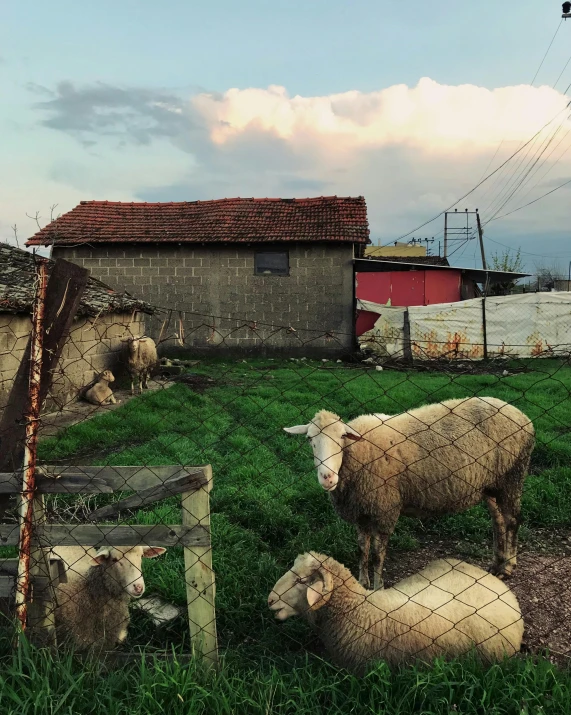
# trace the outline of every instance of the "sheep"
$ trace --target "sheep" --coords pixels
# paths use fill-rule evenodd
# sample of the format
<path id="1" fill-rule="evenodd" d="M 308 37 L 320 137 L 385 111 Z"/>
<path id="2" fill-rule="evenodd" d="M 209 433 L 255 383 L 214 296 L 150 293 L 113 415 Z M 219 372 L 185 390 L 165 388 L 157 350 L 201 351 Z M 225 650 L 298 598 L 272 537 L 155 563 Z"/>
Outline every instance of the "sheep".
<path id="1" fill-rule="evenodd" d="M 348 569 L 330 557 L 314 552 L 298 555 L 291 569 L 277 581 L 268 598 L 268 605 L 280 622 L 292 616 L 303 615 L 317 633 L 333 663 L 361 675 L 374 659 L 384 659 L 390 666 L 409 662 L 417 659 L 426 661 L 439 656 L 454 657 L 467 653 L 473 646 L 484 659 L 495 661 L 520 651 L 524 628 L 521 611 L 515 595 L 503 581 L 473 565 L 451 558 L 434 560 L 426 568 L 385 590 L 368 591 L 353 577 Z"/>
<path id="2" fill-rule="evenodd" d="M 423 517 L 461 512 L 485 499 L 493 521 L 495 559 L 490 569 L 498 577 L 508 578 L 516 566 L 518 530 L 522 489 L 535 442 L 535 431 L 529 418 L 516 408 L 497 398 L 473 397 L 428 405 L 389 417 L 382 415 L 363 415 L 345 424 L 337 415 L 323 410 L 317 413 L 310 423 L 283 429 L 290 434 L 306 434 L 312 446 L 319 483 L 329 494 L 338 516 L 357 527 L 360 555 L 359 580 L 364 587 L 369 588 L 369 552 L 372 540 L 374 579 L 374 588 L 382 588 L 382 572 L 388 542 L 400 515 Z"/>
<path id="3" fill-rule="evenodd" d="M 128 370 L 131 376 L 131 394 L 134 394 L 134 383 L 136 378 L 138 383 L 140 393 L 144 389 L 148 389 L 148 380 L 151 374 L 151 370 L 155 367 L 158 361 L 158 357 L 155 342 L 149 337 L 142 336 L 140 337 L 132 337 L 127 340 L 128 346 L 128 353 L 127 364 Z"/>
<path id="4" fill-rule="evenodd" d="M 84 399 L 95 405 L 102 405 L 117 404 L 122 401 L 115 398 L 108 384 L 115 381 L 114 376 L 110 370 L 106 370 L 99 375 L 96 383 L 85 392 Z"/>
<path id="5" fill-rule="evenodd" d="M 102 651 L 111 649 L 125 640 L 129 623 L 129 603 L 132 598 L 140 598 L 146 589 L 140 566 L 142 558 L 155 558 L 167 550 L 160 547 L 130 547 L 104 547 L 96 551 L 79 547 L 61 547 L 52 549 L 55 557 L 61 559 L 68 566 L 67 581 L 58 584 L 56 588 L 56 607 L 55 612 L 56 634 L 64 641 L 70 641 L 79 650 L 93 649 Z"/>

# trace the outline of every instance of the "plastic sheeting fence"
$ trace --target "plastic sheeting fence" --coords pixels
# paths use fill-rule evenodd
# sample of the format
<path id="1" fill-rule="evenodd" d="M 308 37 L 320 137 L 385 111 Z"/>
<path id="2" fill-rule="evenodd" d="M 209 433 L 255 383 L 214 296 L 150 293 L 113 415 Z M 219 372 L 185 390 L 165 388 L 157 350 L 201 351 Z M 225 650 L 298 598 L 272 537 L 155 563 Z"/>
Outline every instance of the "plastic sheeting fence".
<path id="1" fill-rule="evenodd" d="M 362 348 L 367 347 L 382 356 L 405 355 L 408 340 L 412 356 L 419 359 L 449 358 L 464 359 L 479 359 L 504 355 L 523 358 L 567 354 L 571 348 L 571 333 L 569 329 L 571 317 L 571 292 L 553 292 L 482 298 L 427 306 L 391 307 L 359 300 L 357 309 L 378 313 L 379 317 L 373 328 L 358 338 Z"/>

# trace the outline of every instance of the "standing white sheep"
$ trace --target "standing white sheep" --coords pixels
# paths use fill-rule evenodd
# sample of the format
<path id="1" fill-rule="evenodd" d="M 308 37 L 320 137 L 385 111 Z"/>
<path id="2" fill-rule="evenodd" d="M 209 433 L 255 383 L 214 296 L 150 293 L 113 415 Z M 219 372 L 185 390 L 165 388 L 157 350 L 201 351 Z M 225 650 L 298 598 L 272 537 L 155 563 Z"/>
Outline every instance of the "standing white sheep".
<path id="1" fill-rule="evenodd" d="M 148 379 L 150 378 L 151 372 L 158 362 L 158 357 L 155 342 L 149 337 L 132 337 L 127 340 L 128 348 L 127 368 L 131 376 L 131 393 L 134 394 L 134 387 L 135 379 L 138 383 L 140 393 L 144 389 L 148 389 Z"/>
<path id="2" fill-rule="evenodd" d="M 383 415 L 363 415 L 346 424 L 334 413 L 319 411 L 310 423 L 283 429 L 290 434 L 306 434 L 312 447 L 320 485 L 330 494 L 333 505 L 340 517 L 357 527 L 360 551 L 359 580 L 364 587 L 369 588 L 369 549 L 373 545 L 374 588 L 382 588 L 382 571 L 388 542 L 400 515 L 427 517 L 461 512 L 485 499 L 493 520 L 495 559 L 491 572 L 503 577 L 510 576 L 516 563 L 521 494 L 535 440 L 533 424 L 521 411 L 501 400 L 489 396 L 444 401 L 390 417 Z"/>
<path id="3" fill-rule="evenodd" d="M 382 658 L 392 665 L 417 659 L 426 661 L 439 656 L 454 657 L 464 654 L 474 647 L 485 659 L 495 661 L 520 651 L 524 628 L 520 607 L 513 592 L 499 579 L 477 567 L 455 559 L 443 559 L 434 561 L 421 571 L 385 590 L 371 591 L 364 589 L 344 566 L 331 558 L 311 551 L 297 557 L 291 570 L 279 579 L 269 595 L 268 604 L 278 620 L 283 621 L 292 616 L 303 615 L 318 635 L 333 662 L 339 666 L 361 674 L 372 661 Z"/>
<path id="4" fill-rule="evenodd" d="M 165 552 L 165 548 L 136 546 L 132 547 L 105 547 L 96 552 L 92 549 L 85 550 L 80 547 L 59 547 L 52 550 L 55 556 L 61 558 L 68 568 L 67 581 L 57 585 L 55 618 L 58 637 L 70 641 L 80 650 L 91 648 L 102 650 L 111 649 L 125 640 L 129 623 L 129 603 L 132 598 L 140 598 L 146 589 L 141 569 L 142 558 L 154 558 Z"/>

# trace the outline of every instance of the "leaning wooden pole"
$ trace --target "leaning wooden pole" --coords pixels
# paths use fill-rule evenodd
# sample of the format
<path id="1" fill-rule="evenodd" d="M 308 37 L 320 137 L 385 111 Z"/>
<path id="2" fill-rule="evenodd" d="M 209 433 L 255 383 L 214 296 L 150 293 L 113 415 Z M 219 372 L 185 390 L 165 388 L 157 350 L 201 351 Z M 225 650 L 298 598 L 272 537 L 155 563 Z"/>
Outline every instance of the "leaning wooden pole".
<path id="1" fill-rule="evenodd" d="M 44 322 L 47 281 L 47 261 L 38 258 L 36 295 L 34 305 L 30 349 L 28 405 L 25 417 L 25 436 L 22 492 L 20 497 L 19 514 L 19 557 L 15 599 L 16 605 L 16 616 L 20 623 L 22 630 L 26 628 L 30 581 L 30 556 L 32 533 L 33 501 L 35 486 L 35 476 L 38 430 L 41 405 L 40 392 L 42 365 L 42 350 L 44 334 Z"/>
<path id="2" fill-rule="evenodd" d="M 40 393 L 40 404 L 43 404 L 51 385 L 54 371 L 61 356 L 64 345 L 80 303 L 89 275 L 87 270 L 59 258 L 52 267 L 46 292 L 45 309 L 45 324 L 49 326 L 44 335 L 41 368 Z M 0 417 L 0 472 L 19 472 L 22 467 L 25 438 L 25 415 L 27 404 L 31 340 L 30 336 L 11 390 L 6 407 Z M 0 523 L 9 506 L 10 495 L 0 493 Z"/>

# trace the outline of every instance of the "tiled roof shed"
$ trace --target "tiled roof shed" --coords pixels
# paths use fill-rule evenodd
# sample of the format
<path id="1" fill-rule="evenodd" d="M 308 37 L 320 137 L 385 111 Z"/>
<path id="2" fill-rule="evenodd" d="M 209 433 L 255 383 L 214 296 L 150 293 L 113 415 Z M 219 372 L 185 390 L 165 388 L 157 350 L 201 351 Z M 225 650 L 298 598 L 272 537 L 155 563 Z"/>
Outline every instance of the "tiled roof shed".
<path id="1" fill-rule="evenodd" d="M 8 244 L 0 243 L 0 313 L 31 313 L 35 294 L 35 263 L 33 254 Z M 135 310 L 149 314 L 153 313 L 153 308 L 146 302 L 133 297 L 126 292 L 120 293 L 94 278 L 89 278 L 77 313 L 77 317 L 94 316 L 115 312 L 124 313 L 131 312 Z M 48 273 L 55 262 L 50 260 L 48 266 Z"/>
<path id="2" fill-rule="evenodd" d="M 201 243 L 324 242 L 369 244 L 369 231 L 365 199 L 361 197 L 341 197 L 333 196 L 303 199 L 239 198 L 204 201 L 169 203 L 127 203 L 100 201 L 83 201 L 73 209 L 50 223 L 31 238 L 26 245 L 57 245 L 119 243 Z"/>

